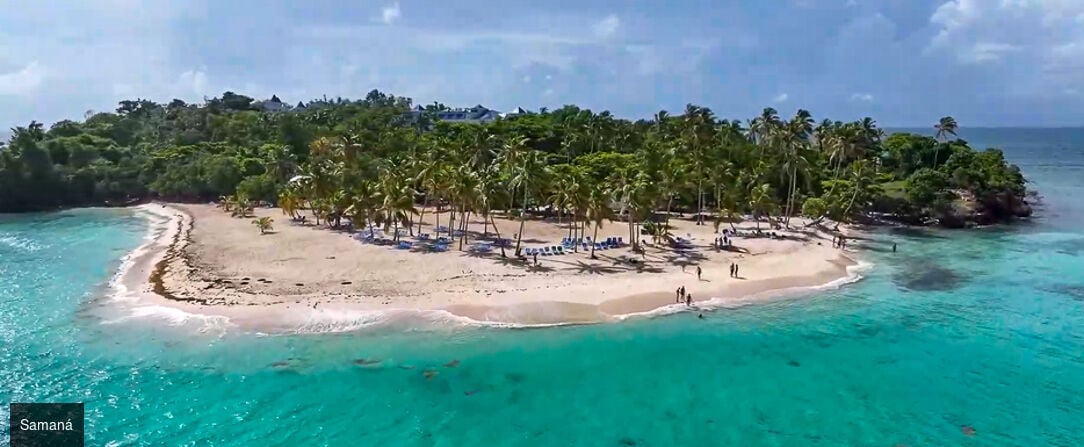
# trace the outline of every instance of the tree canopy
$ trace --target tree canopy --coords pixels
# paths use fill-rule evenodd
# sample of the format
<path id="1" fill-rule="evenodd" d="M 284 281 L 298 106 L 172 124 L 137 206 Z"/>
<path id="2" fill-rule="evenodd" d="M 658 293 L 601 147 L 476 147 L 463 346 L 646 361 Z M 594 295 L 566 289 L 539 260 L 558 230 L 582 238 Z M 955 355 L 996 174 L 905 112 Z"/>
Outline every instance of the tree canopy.
<path id="1" fill-rule="evenodd" d="M 977 151 L 955 136 L 958 124 L 949 116 L 936 123 L 937 138 L 912 134 L 886 135 L 870 117 L 856 122 L 815 121 L 810 113 L 800 109 L 788 118 L 770 107 L 748 121 L 719 118 L 708 108 L 690 104 L 679 115 L 661 111 L 651 119 L 631 121 L 572 105 L 475 124 L 438 121 L 435 114 L 448 108 L 439 102 L 423 107 L 419 115 L 411 114 L 411 99 L 373 91 L 360 100 L 322 98 L 289 111 L 265 111 L 255 99 L 231 91 L 196 105 L 176 99 L 165 105 L 142 99 L 120 101 L 115 111 L 90 114 L 82 122 L 65 120 L 46 128 L 37 122 L 13 129 L 8 143 L 0 147 L 0 212 L 44 210 L 58 207 L 126 203 L 139 200 L 205 201 L 236 194 L 251 200 L 288 203 L 293 209 L 305 209 L 336 223 L 349 216 L 411 226 L 417 203 L 445 205 L 460 213 L 488 214 L 493 210 L 515 210 L 522 215 L 546 206 L 579 222 L 611 215 L 610 210 L 630 222 L 652 220 L 657 210 L 693 211 L 699 222 L 751 214 L 756 220 L 777 215 L 789 226 L 789 217 L 802 213 L 844 221 L 866 217 L 871 212 L 937 216 L 946 203 L 967 197 L 998 216 L 1009 216 L 1024 194 L 1024 177 L 997 150 Z M 881 200 L 890 184 L 905 184 L 905 194 L 896 202 Z"/>

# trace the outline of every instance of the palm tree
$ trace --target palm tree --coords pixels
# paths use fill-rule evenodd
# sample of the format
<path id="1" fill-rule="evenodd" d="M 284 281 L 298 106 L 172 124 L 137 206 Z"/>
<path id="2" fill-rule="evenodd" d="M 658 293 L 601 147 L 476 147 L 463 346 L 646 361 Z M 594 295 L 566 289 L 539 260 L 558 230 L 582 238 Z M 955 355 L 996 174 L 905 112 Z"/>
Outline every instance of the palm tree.
<path id="1" fill-rule="evenodd" d="M 756 227 L 759 232 L 760 228 L 760 215 L 766 215 L 770 222 L 771 215 L 771 210 L 775 207 L 774 198 L 774 193 L 769 184 L 761 184 L 750 191 L 749 205 L 753 213 L 753 216 L 756 223 Z"/>
<path id="2" fill-rule="evenodd" d="M 591 222 L 594 226 L 592 242 L 597 241 L 598 235 L 598 230 L 602 227 L 604 220 L 611 219 L 612 215 L 611 202 L 611 197 L 606 188 L 601 185 L 594 185 L 587 200 L 587 221 Z M 595 244 L 591 243 L 590 257 L 595 260 Z"/>
<path id="3" fill-rule="evenodd" d="M 261 235 L 265 234 L 273 229 L 273 219 L 270 217 L 260 217 L 251 221 L 259 230 Z"/>
<path id="4" fill-rule="evenodd" d="M 491 212 L 493 204 L 498 200 L 501 193 L 500 183 L 498 180 L 498 169 L 494 166 L 488 166 L 479 171 L 477 183 L 475 185 L 475 196 L 486 227 L 491 223 L 495 231 L 502 258 L 506 257 L 505 248 L 505 244 L 502 239 L 498 227 L 493 219 Z M 483 234 L 487 235 L 487 229 L 483 229 Z"/>
<path id="5" fill-rule="evenodd" d="M 789 174 L 789 191 L 787 196 L 785 224 L 788 229 L 790 219 L 793 209 L 794 199 L 797 192 L 797 180 L 799 171 L 802 170 L 804 179 L 804 171 L 808 166 L 808 161 L 804 155 L 805 149 L 808 144 L 808 138 L 812 134 L 813 120 L 808 111 L 798 110 L 795 116 L 787 125 L 781 136 L 782 148 L 782 166 L 785 173 Z"/>
<path id="6" fill-rule="evenodd" d="M 509 183 L 513 189 L 522 189 L 523 191 L 519 220 L 519 232 L 516 238 L 516 242 L 515 255 L 519 256 L 530 195 L 531 191 L 537 188 L 543 180 L 544 170 L 547 154 L 535 151 L 530 151 L 523 154 L 519 164 L 513 170 L 511 178 Z"/>
<path id="7" fill-rule="evenodd" d="M 379 209 L 380 213 L 379 217 L 383 220 L 385 227 L 390 223 L 394 225 L 394 232 L 393 241 L 399 241 L 399 225 L 411 227 L 410 219 L 416 212 L 413 206 L 414 191 L 405 177 L 398 172 L 394 166 L 388 165 L 383 170 L 378 181 L 378 193 L 380 198 Z"/>
<path id="8" fill-rule="evenodd" d="M 948 141 L 948 135 L 957 136 L 956 131 L 958 127 L 956 120 L 950 116 L 945 116 L 940 119 L 938 123 L 934 125 L 936 132 L 936 138 L 943 143 Z M 933 167 L 936 168 L 939 163 L 939 154 L 940 144 L 935 151 L 935 155 L 933 163 Z"/>
<path id="9" fill-rule="evenodd" d="M 283 214 L 288 216 L 292 219 L 297 219 L 297 211 L 300 207 L 300 199 L 296 190 L 288 187 L 281 191 L 278 197 L 278 204 L 281 209 Z"/>

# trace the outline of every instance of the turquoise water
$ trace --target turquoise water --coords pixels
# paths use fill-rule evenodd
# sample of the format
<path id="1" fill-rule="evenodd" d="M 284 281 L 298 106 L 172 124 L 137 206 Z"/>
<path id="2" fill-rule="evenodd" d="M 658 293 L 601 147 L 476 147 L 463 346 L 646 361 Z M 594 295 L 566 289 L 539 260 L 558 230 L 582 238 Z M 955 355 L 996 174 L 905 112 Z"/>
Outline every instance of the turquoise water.
<path id="1" fill-rule="evenodd" d="M 1084 143 L 1058 149 L 1052 136 L 1046 144 L 1004 145 L 1044 194 L 1043 216 L 1026 225 L 968 232 L 887 232 L 878 238 L 899 242 L 900 252 L 891 254 L 884 243 L 869 244 L 868 259 L 877 264 L 860 283 L 806 297 L 708 313 L 703 321 L 688 314 L 609 325 L 530 330 L 463 328 L 398 329 L 380 328 L 351 333 L 299 336 L 264 336 L 207 328 L 202 320 L 171 325 L 157 318 L 111 319 L 113 304 L 100 298 L 122 255 L 140 243 L 145 223 L 121 211 L 81 210 L 57 214 L 0 218 L 0 405 L 12 401 L 86 401 L 89 445 L 132 446 L 370 445 L 439 446 L 490 445 L 616 446 L 723 445 L 754 446 L 1076 446 L 1084 443 L 1084 204 Z M 361 358 L 382 360 L 374 364 L 355 364 Z"/>

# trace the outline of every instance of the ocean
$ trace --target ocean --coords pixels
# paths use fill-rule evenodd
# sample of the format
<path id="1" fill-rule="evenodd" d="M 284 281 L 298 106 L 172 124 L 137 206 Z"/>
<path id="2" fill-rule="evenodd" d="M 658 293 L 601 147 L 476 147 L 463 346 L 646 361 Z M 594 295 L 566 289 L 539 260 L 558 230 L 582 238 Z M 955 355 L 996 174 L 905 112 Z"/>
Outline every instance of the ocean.
<path id="1" fill-rule="evenodd" d="M 325 334 L 267 335 L 234 331 L 218 323 L 165 312 L 116 319 L 108 286 L 124 255 L 143 241 L 147 222 L 123 210 L 75 210 L 58 213 L 0 217 L 0 421 L 8 420 L 7 402 L 86 402 L 87 446 L 273 446 L 277 445 L 488 446 L 1076 446 L 1084 444 L 1084 198 L 1084 129 L 960 129 L 961 136 L 977 147 L 998 146 L 1023 169 L 1043 198 L 1031 222 L 970 231 L 884 230 L 862 255 L 874 265 L 860 282 L 839 288 L 706 313 L 703 321 L 688 313 L 602 325 L 533 329 L 511 329 L 441 325 L 425 327 L 377 327 Z M 0 445 L 7 445 L 8 427 L 3 427 Z"/>

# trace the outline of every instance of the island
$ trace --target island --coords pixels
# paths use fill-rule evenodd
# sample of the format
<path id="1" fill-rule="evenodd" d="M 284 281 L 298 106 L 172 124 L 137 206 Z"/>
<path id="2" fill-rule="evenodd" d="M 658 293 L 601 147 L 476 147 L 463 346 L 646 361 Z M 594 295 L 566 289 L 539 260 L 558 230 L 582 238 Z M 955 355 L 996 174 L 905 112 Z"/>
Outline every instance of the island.
<path id="1" fill-rule="evenodd" d="M 529 325 L 612 321 L 632 315 L 700 305 L 710 298 L 736 300 L 854 279 L 855 248 L 869 243 L 855 227 L 883 223 L 960 227 L 1001 222 L 1031 215 L 1022 174 L 997 149 L 975 150 L 956 136 L 956 121 L 947 116 L 934 125 L 935 135 L 888 134 L 872 120 L 816 122 L 808 111 L 798 110 L 788 119 L 769 107 L 751 120 L 720 119 L 710 109 L 690 104 L 677 116 L 660 110 L 652 119 L 628 120 L 572 106 L 534 112 L 521 108 L 503 114 L 480 105 L 456 110 L 443 105 L 414 106 L 410 99 L 372 91 L 363 100 L 321 99 L 290 106 L 276 97 L 263 101 L 229 92 L 200 104 L 122 101 L 114 113 L 96 113 L 82 122 L 60 121 L 47 130 L 39 122 L 13 129 L 11 140 L 0 150 L 0 212 L 47 210 L 74 206 L 133 205 L 156 222 L 151 239 L 131 258 L 122 282 L 125 290 L 196 312 L 223 314 L 259 327 L 293 327 L 319 310 L 360 320 L 392 311 L 433 312 L 428 317 Z"/>

